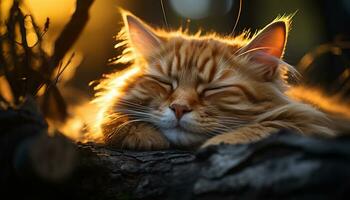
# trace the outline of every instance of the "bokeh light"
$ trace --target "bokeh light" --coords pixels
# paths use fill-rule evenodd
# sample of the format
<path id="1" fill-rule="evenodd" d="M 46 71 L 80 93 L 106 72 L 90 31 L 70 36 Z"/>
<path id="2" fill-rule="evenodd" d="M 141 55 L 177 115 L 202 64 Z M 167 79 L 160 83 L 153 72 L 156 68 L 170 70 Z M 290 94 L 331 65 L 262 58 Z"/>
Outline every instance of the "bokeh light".
<path id="1" fill-rule="evenodd" d="M 218 15 L 224 15 L 232 9 L 233 4 L 233 0 L 219 0 L 221 1 L 213 0 L 170 0 L 169 2 L 171 6 L 177 14 L 185 18 L 196 19 L 201 19 L 205 18 L 209 16 Z"/>

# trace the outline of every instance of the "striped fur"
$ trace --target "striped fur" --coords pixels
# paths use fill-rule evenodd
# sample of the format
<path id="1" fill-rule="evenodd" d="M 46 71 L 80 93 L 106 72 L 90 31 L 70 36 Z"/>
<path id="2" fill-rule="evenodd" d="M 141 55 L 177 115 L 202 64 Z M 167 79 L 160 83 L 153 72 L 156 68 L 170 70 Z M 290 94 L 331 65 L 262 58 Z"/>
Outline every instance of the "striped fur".
<path id="1" fill-rule="evenodd" d="M 250 40 L 245 35 L 233 38 L 224 38 L 213 35 L 199 36 L 188 35 L 180 31 L 173 32 L 155 31 L 127 12 L 124 16 L 126 27 L 125 31 L 127 50 L 122 58 L 135 63 L 128 69 L 137 68 L 138 72 L 127 77 L 124 84 L 119 88 L 103 87 L 110 84 L 117 75 L 110 75 L 100 83 L 97 101 L 101 101 L 102 119 L 99 123 L 106 143 L 119 148 L 144 149 L 164 149 L 172 145 L 180 147 L 194 148 L 204 144 L 204 146 L 223 142 L 232 143 L 244 143 L 257 140 L 284 128 L 296 130 L 305 135 L 315 135 L 331 136 L 336 134 L 329 125 L 329 121 L 325 114 L 311 106 L 297 101 L 286 95 L 288 88 L 285 78 L 296 73 L 293 68 L 282 61 L 279 57 L 271 56 L 268 52 L 260 51 L 259 57 L 254 50 L 242 51 L 247 45 L 252 43 L 259 35 Z M 168 107 L 173 104 L 186 105 L 191 111 L 184 114 L 181 119 L 176 119 L 174 112 Z M 111 100 L 103 101 L 105 97 L 111 94 L 115 89 L 121 94 Z M 288 26 L 286 19 L 278 20 Z"/>

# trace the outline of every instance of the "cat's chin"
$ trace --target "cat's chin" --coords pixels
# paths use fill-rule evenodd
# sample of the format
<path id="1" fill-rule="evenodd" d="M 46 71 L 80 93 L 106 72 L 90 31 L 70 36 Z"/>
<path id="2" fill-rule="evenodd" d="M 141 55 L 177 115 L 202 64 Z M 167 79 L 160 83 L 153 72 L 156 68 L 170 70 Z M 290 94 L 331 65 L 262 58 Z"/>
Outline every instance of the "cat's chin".
<path id="1" fill-rule="evenodd" d="M 182 146 L 186 147 L 192 145 L 197 145 L 202 143 L 208 139 L 208 137 L 204 134 L 202 134 L 190 132 L 179 127 L 174 127 L 176 128 L 164 128 L 160 129 L 163 134 L 168 140 L 171 144 L 178 146 Z"/>

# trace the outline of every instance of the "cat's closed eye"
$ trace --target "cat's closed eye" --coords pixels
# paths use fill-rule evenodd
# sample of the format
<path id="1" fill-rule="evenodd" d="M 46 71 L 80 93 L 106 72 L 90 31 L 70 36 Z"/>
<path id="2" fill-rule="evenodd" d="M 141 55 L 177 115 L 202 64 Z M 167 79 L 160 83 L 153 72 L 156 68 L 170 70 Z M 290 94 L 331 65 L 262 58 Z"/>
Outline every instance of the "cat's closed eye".
<path id="1" fill-rule="evenodd" d="M 172 90 L 176 89 L 177 85 L 177 82 L 174 80 L 169 79 L 158 76 L 152 75 L 145 75 L 145 77 L 156 82 L 162 86 L 167 88 L 168 89 Z"/>
<path id="2" fill-rule="evenodd" d="M 228 92 L 232 95 L 241 95 L 241 93 L 240 88 L 235 85 L 231 85 L 233 84 L 229 85 L 220 85 L 209 87 L 202 89 L 201 94 L 204 96 L 209 96 L 215 94 L 224 92 Z"/>

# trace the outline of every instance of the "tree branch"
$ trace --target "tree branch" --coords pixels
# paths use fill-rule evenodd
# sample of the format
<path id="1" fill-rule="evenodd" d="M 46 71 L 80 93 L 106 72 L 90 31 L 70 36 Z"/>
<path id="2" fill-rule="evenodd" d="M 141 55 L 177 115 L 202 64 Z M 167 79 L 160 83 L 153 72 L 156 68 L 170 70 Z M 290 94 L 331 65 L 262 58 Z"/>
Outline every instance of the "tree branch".
<path id="1" fill-rule="evenodd" d="M 70 20 L 63 30 L 62 32 L 56 41 L 54 47 L 54 53 L 50 70 L 50 74 L 52 74 L 53 69 L 55 69 L 63 58 L 64 56 L 73 45 L 79 37 L 89 18 L 89 9 L 94 1 L 95 0 L 77 0 L 76 3 L 76 9 Z"/>

